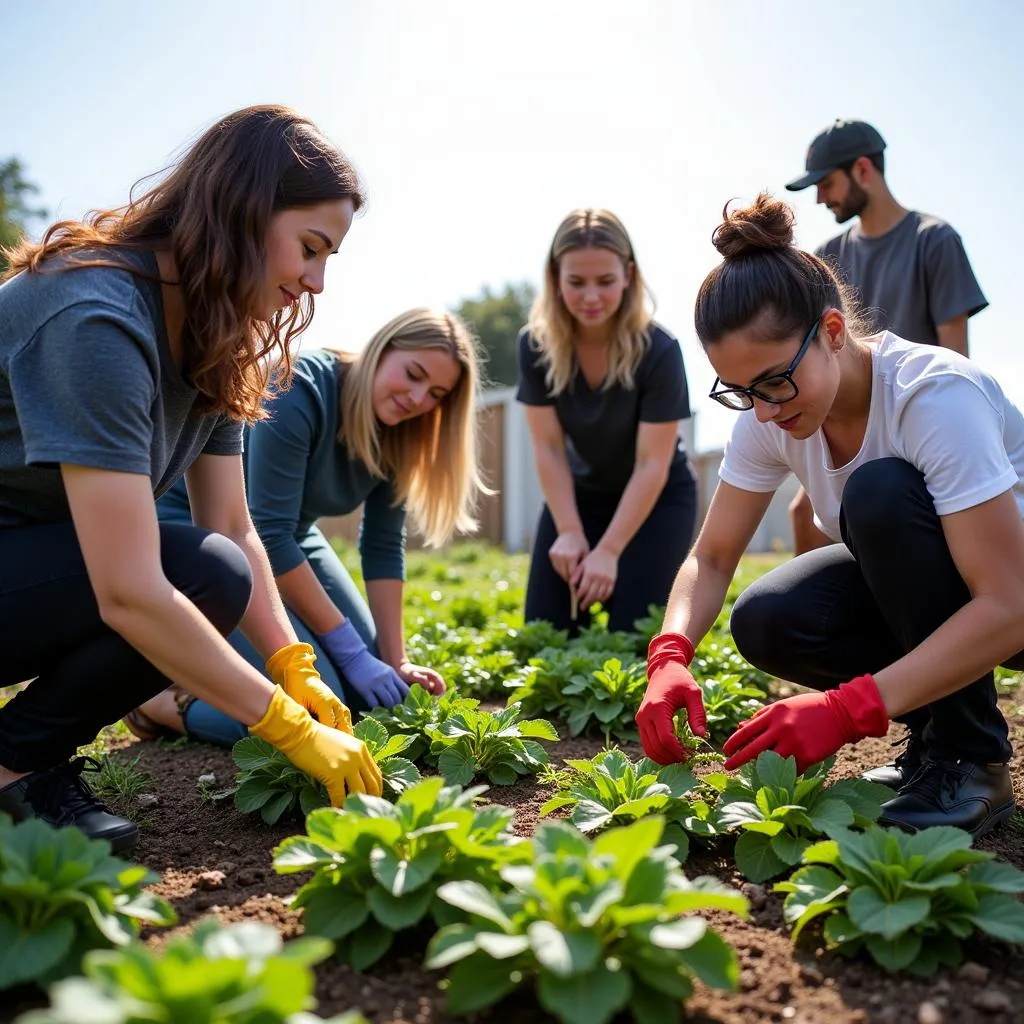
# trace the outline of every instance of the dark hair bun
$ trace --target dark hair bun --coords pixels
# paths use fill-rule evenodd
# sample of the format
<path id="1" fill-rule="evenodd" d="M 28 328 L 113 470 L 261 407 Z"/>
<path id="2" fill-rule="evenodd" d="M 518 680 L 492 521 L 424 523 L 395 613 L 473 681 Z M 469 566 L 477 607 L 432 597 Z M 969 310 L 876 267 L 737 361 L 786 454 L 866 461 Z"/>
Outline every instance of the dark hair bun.
<path id="1" fill-rule="evenodd" d="M 715 230 L 712 236 L 712 242 L 725 259 L 735 259 L 768 250 L 783 249 L 792 246 L 794 217 L 793 212 L 789 205 L 767 193 L 760 193 L 752 205 L 730 211 L 728 203 L 723 211 L 723 221 Z"/>

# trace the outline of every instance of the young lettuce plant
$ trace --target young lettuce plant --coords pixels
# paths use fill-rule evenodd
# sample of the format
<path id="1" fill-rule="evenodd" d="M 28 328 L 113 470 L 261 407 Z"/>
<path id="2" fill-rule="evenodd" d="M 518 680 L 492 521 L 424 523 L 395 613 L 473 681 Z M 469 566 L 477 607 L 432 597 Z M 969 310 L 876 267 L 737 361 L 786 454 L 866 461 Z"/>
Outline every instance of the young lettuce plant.
<path id="1" fill-rule="evenodd" d="M 501 877 L 512 890 L 504 895 L 477 881 L 449 882 L 439 888 L 438 896 L 469 919 L 444 926 L 427 946 L 427 968 L 451 967 L 448 1006 L 453 1015 L 471 1012 L 496 1003 L 520 985 L 534 985 L 542 1007 L 565 1024 L 605 1024 L 626 1007 L 640 1024 L 666 1024 L 679 1019 L 680 1002 L 692 994 L 692 975 L 710 986 L 735 989 L 739 969 L 733 949 L 694 912 L 717 908 L 746 916 L 747 900 L 737 892 L 708 877 L 689 882 L 673 858 L 673 846 L 661 845 L 663 818 L 649 817 L 632 825 L 604 833 L 591 842 L 567 823 L 543 823 L 532 840 L 532 863 L 504 868 Z"/>
<path id="2" fill-rule="evenodd" d="M 603 657 L 573 648 L 563 649 L 546 648 L 529 660 L 530 673 L 521 682 L 509 681 L 505 687 L 510 690 L 509 701 L 522 703 L 524 714 L 529 715 L 558 713 L 564 714 L 567 702 L 562 693 L 569 684 L 580 680 L 584 680 L 603 665 Z"/>
<path id="3" fill-rule="evenodd" d="M 141 925 L 171 925 L 178 919 L 167 902 L 142 889 L 157 880 L 157 876 L 143 868 L 111 855 L 108 842 L 89 839 L 74 827 L 56 829 L 36 818 L 17 824 L 0 814 L 0 990 L 29 981 L 44 986 L 78 971 L 83 957 L 89 950 L 125 945 L 138 934 Z"/>
<path id="4" fill-rule="evenodd" d="M 235 807 L 243 813 L 259 813 L 266 824 L 275 824 L 284 817 L 300 813 L 304 815 L 329 804 L 326 788 L 320 781 L 298 768 L 285 756 L 264 740 L 254 737 L 245 737 L 237 742 L 232 749 L 234 759 L 239 768 L 234 795 Z M 414 737 L 400 734 L 389 736 L 384 726 L 372 719 L 363 719 L 354 726 L 353 733 L 365 743 L 381 771 L 385 795 L 392 799 L 420 778 L 419 773 L 412 763 L 399 755 L 414 742 Z"/>
<path id="5" fill-rule="evenodd" d="M 20 1016 L 16 1024 L 81 1024 L 85 1021 L 119 1024 L 166 1021 L 193 1024 L 322 1024 L 322 1019 L 304 1011 L 315 1008 L 313 964 L 328 958 L 332 944 L 320 938 L 302 937 L 284 945 L 275 929 L 259 923 L 245 923 L 223 928 L 215 920 L 202 921 L 190 936 L 172 939 L 159 953 L 135 943 L 122 950 L 92 952 L 84 958 L 84 975 L 59 982 L 50 990 L 51 1007 Z M 367 1024 L 361 1014 L 351 1013 L 332 1018 L 327 1024 Z"/>
<path id="6" fill-rule="evenodd" d="M 811 843 L 834 829 L 853 825 L 862 829 L 876 822 L 882 803 L 891 798 L 893 792 L 886 787 L 856 779 L 842 780 L 825 787 L 825 779 L 836 759 L 830 758 L 812 767 L 798 777 L 793 757 L 783 758 L 773 751 L 763 751 L 754 762 L 748 762 L 729 780 L 720 796 L 716 813 L 717 826 L 723 830 L 742 830 L 735 847 L 735 862 L 743 875 L 753 882 L 766 881 L 798 863 Z"/>
<path id="7" fill-rule="evenodd" d="M 437 757 L 438 770 L 450 784 L 465 785 L 479 775 L 485 775 L 494 785 L 511 785 L 522 775 L 537 773 L 548 763 L 547 753 L 536 739 L 557 740 L 559 735 L 548 722 L 542 719 L 519 720 L 521 706 L 516 702 L 498 712 L 492 713 L 475 708 L 454 714 L 432 733 L 431 754 Z"/>
<path id="8" fill-rule="evenodd" d="M 764 706 L 764 691 L 756 687 L 744 684 L 740 674 L 731 674 L 713 678 L 701 678 L 697 680 L 702 692 L 709 736 L 712 741 L 723 742 L 743 722 L 751 717 Z"/>
<path id="9" fill-rule="evenodd" d="M 832 838 L 809 847 L 803 854 L 804 866 L 774 889 L 788 893 L 784 905 L 784 918 L 793 928 L 794 942 L 808 921 L 825 914 L 824 937 L 828 946 L 850 956 L 864 948 L 879 965 L 891 972 L 905 970 L 920 976 L 931 976 L 941 965 L 955 966 L 963 960 L 961 942 L 977 928 L 1005 942 L 1024 943 L 1024 905 L 1013 895 L 1024 891 L 1024 873 L 1007 863 L 994 860 L 994 853 L 971 849 L 971 834 L 952 827 L 933 827 L 914 834 L 874 826 L 859 834 L 844 828 L 831 829 Z"/>
<path id="10" fill-rule="evenodd" d="M 344 809 L 326 808 L 312 812 L 306 819 L 307 835 L 288 838 L 274 851 L 274 869 L 281 874 L 312 871 L 314 877 L 300 888 L 293 905 L 303 910 L 304 931 L 336 941 L 337 959 L 363 971 L 387 953 L 397 932 L 417 926 L 436 908 L 436 891 L 445 881 L 470 879 L 496 885 L 500 866 L 527 859 L 529 844 L 510 833 L 511 811 L 497 805 L 473 806 L 485 786 L 464 790 L 433 776 L 406 789 L 394 804 L 378 798 L 357 794 L 348 797 Z"/>
<path id="11" fill-rule="evenodd" d="M 615 826 L 624 825 L 656 813 L 667 820 L 663 839 L 676 845 L 676 858 L 683 863 L 690 852 L 688 832 L 706 839 L 716 834 L 711 804 L 703 798 L 707 794 L 688 767 L 679 763 L 662 767 L 646 757 L 634 762 L 619 750 L 602 751 L 591 760 L 566 760 L 569 771 L 556 781 L 560 790 L 540 808 L 542 817 L 562 808 L 571 807 L 570 822 L 586 835 Z M 717 794 L 711 789 L 712 803 Z"/>
<path id="12" fill-rule="evenodd" d="M 409 735 L 413 741 L 404 752 L 409 759 L 416 761 L 422 759 L 431 764 L 436 763 L 436 759 L 424 756 L 429 750 L 431 737 L 451 715 L 478 708 L 479 700 L 460 696 L 456 690 L 450 689 L 436 698 L 421 686 L 411 686 L 404 700 L 390 709 L 378 707 L 365 716 L 382 724 L 389 735 Z"/>
<path id="13" fill-rule="evenodd" d="M 606 744 L 610 744 L 612 734 L 623 740 L 637 740 L 634 717 L 640 705 L 647 682 L 645 663 L 633 662 L 624 667 L 619 658 L 610 658 L 601 667 L 586 676 L 577 677 L 564 687 L 563 693 L 570 735 L 575 737 L 596 723 L 603 732 Z"/>

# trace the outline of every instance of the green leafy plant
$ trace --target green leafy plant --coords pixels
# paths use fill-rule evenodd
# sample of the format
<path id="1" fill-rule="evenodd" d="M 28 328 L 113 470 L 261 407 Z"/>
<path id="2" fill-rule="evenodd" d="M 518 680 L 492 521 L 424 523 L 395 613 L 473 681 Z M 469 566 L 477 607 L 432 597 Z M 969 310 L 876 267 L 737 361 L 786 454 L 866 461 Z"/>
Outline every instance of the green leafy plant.
<path id="1" fill-rule="evenodd" d="M 539 809 L 542 817 L 562 808 L 572 807 L 569 821 L 584 833 L 589 834 L 617 825 L 624 825 L 655 813 L 666 819 L 665 841 L 676 844 L 676 858 L 683 863 L 689 852 L 689 833 L 708 838 L 716 834 L 712 811 L 717 792 L 698 781 L 689 768 L 681 764 L 662 766 L 645 757 L 633 763 L 621 750 L 599 752 L 592 760 L 566 760 L 569 771 L 555 781 L 560 790 Z"/>
<path id="2" fill-rule="evenodd" d="M 802 776 L 797 775 L 793 757 L 783 758 L 771 750 L 762 752 L 754 762 L 748 762 L 727 783 L 720 797 L 716 814 L 718 826 L 723 830 L 742 829 L 735 848 L 735 862 L 743 875 L 754 882 L 766 881 L 798 863 L 813 841 L 833 829 L 853 825 L 864 828 L 877 820 L 883 803 L 892 797 L 892 791 L 885 787 L 858 779 L 841 780 L 826 787 L 825 780 L 834 762 L 834 757 L 813 766 Z"/>
<path id="3" fill-rule="evenodd" d="M 321 1019 L 303 1011 L 315 1008 L 313 965 L 331 955 L 331 944 L 323 939 L 304 937 L 284 945 L 274 928 L 258 923 L 237 924 L 226 928 L 209 919 L 199 924 L 191 936 L 174 938 L 158 953 L 136 943 L 121 950 L 92 952 L 85 957 L 84 976 L 60 981 L 50 990 L 51 1008 L 19 1016 L 17 1024 L 81 1024 L 86 1021 L 120 1024 L 155 1022 L 199 1024 L 313 1024 Z M 330 1024 L 367 1024 L 361 1014 L 351 1013 L 332 1018 Z"/>
<path id="4" fill-rule="evenodd" d="M 622 740 L 635 740 L 637 736 L 634 718 L 642 700 L 647 681 L 645 663 L 635 662 L 625 665 L 618 659 L 614 657 L 604 662 L 602 667 L 585 676 L 577 676 L 563 688 L 570 736 L 576 736 L 596 724 L 604 733 L 606 744 L 610 743 L 611 734 Z"/>
<path id="5" fill-rule="evenodd" d="M 709 679 L 700 678 L 696 680 L 702 692 L 709 738 L 713 742 L 722 742 L 744 721 L 751 717 L 764 706 L 765 693 L 758 688 L 744 685 L 740 676 L 735 674 Z M 675 715 L 677 736 L 681 734 L 682 724 L 686 722 L 686 713 L 682 710 Z"/>
<path id="6" fill-rule="evenodd" d="M 775 884 L 776 890 L 788 893 L 784 903 L 784 919 L 793 926 L 794 942 L 808 921 L 825 914 L 824 937 L 828 946 L 850 956 L 863 948 L 887 971 L 905 970 L 926 977 L 943 965 L 954 966 L 963 960 L 961 942 L 977 928 L 1007 942 L 1024 943 L 1024 906 L 1013 894 L 1024 892 L 1024 873 L 1006 862 L 995 861 L 993 853 L 971 849 L 971 835 L 952 827 L 933 827 L 914 834 L 874 826 L 859 834 L 844 828 L 832 829 L 832 838 L 805 849 L 802 866 L 789 880 Z"/>
<path id="7" fill-rule="evenodd" d="M 484 787 L 463 790 L 436 777 L 424 780 L 404 791 L 395 803 L 362 795 L 349 796 L 343 809 L 325 808 L 312 812 L 306 820 L 307 836 L 289 837 L 275 851 L 273 866 L 280 874 L 314 871 L 312 879 L 300 888 L 293 905 L 303 910 L 304 930 L 336 941 L 336 957 L 360 971 L 368 968 L 389 950 L 396 932 L 418 926 L 434 908 L 438 885 L 457 878 L 495 883 L 501 866 L 528 857 L 528 845 L 509 831 L 512 812 L 498 805 L 473 806 Z"/>
<path id="8" fill-rule="evenodd" d="M 699 679 L 710 679 L 732 676 L 738 677 L 743 686 L 759 689 L 762 697 L 766 696 L 773 677 L 753 667 L 740 656 L 731 645 L 731 639 L 728 633 L 716 630 L 708 634 L 698 646 L 690 668 L 695 677 Z"/>
<path id="9" fill-rule="evenodd" d="M 546 648 L 528 662 L 531 672 L 521 681 L 505 684 L 510 691 L 509 701 L 521 702 L 525 715 L 564 713 L 566 709 L 565 688 L 572 682 L 584 679 L 603 666 L 603 660 L 599 655 L 573 648 L 561 649 Z"/>
<path id="10" fill-rule="evenodd" d="M 432 696 L 424 687 L 412 686 L 403 701 L 389 709 L 381 707 L 374 709 L 367 716 L 384 726 L 389 735 L 403 734 L 412 737 L 413 741 L 404 752 L 411 760 L 419 760 L 429 752 L 431 737 L 449 717 L 478 707 L 480 702 L 476 699 L 463 697 L 454 689 L 450 689 L 440 696 Z M 436 758 L 427 758 L 428 763 L 436 763 Z"/>
<path id="11" fill-rule="evenodd" d="M 638 639 L 634 633 L 623 631 L 610 632 L 607 627 L 608 616 L 606 612 L 601 611 L 592 615 L 592 621 L 590 626 L 582 628 L 572 642 L 572 647 L 577 650 L 590 652 L 601 655 L 603 661 L 613 657 L 631 660 L 635 658 Z"/>
<path id="12" fill-rule="evenodd" d="M 91 840 L 74 827 L 56 829 L 36 818 L 17 824 L 0 814 L 0 990 L 29 981 L 43 986 L 78 971 L 83 957 L 89 950 L 127 944 L 138 932 L 141 924 L 168 925 L 176 922 L 176 914 L 165 901 L 142 888 L 158 878 L 144 868 L 111 855 L 108 842 Z"/>
<path id="13" fill-rule="evenodd" d="M 544 823 L 532 839 L 533 862 L 505 868 L 501 876 L 512 891 L 501 895 L 477 881 L 450 882 L 438 888 L 438 896 L 469 919 L 444 926 L 427 946 L 427 968 L 451 967 L 447 1006 L 456 1015 L 493 1005 L 520 985 L 534 985 L 542 1007 L 565 1024 L 604 1024 L 627 1006 L 639 1024 L 662 1024 L 679 1019 L 680 1003 L 692 993 L 692 975 L 711 986 L 735 989 L 739 972 L 735 952 L 696 912 L 713 908 L 746 915 L 747 901 L 737 892 L 710 878 L 688 881 L 673 858 L 671 845 L 660 845 L 664 820 L 653 816 L 626 828 L 610 830 L 591 842 L 566 823 Z"/>
<path id="14" fill-rule="evenodd" d="M 231 751 L 239 768 L 234 795 L 235 807 L 243 813 L 259 813 L 266 824 L 274 824 L 287 815 L 304 814 L 330 803 L 326 788 L 319 780 L 294 765 L 287 757 L 265 741 L 256 737 L 245 737 L 237 742 Z M 398 756 L 415 741 L 413 737 L 401 734 L 389 736 L 384 726 L 372 719 L 363 719 L 354 726 L 353 734 L 364 742 L 381 771 L 385 796 L 396 796 L 420 777 L 416 768 L 408 759 Z"/>
<path id="15" fill-rule="evenodd" d="M 494 785 L 512 785 L 519 776 L 539 772 L 548 762 L 547 753 L 537 740 L 558 740 L 558 734 L 548 722 L 542 719 L 520 720 L 521 705 L 513 703 L 495 714 L 476 708 L 466 709 L 449 717 L 432 733 L 431 754 L 437 757 L 438 770 L 450 784 L 466 785 L 479 775 L 485 775 Z"/>
<path id="16" fill-rule="evenodd" d="M 526 623 L 520 627 L 506 630 L 502 646 L 515 656 L 518 661 L 523 662 L 547 649 L 564 649 L 568 644 L 568 634 L 566 630 L 558 630 L 547 620 L 535 620 Z"/>

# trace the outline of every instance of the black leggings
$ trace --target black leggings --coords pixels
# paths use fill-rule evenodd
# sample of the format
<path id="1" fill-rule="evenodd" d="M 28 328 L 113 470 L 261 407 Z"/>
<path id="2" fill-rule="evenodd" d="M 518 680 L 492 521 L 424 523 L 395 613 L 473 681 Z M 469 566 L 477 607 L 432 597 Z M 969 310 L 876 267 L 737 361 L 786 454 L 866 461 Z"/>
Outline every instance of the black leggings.
<path id="1" fill-rule="evenodd" d="M 831 689 L 858 675 L 877 672 L 916 648 L 970 600 L 970 594 L 950 554 L 939 519 L 921 473 L 903 460 L 888 458 L 869 462 L 852 473 L 843 492 L 840 523 L 843 542 L 805 553 L 763 576 L 745 590 L 732 609 L 731 630 L 737 649 L 755 666 L 780 678 L 820 690 Z M 913 729 L 921 732 L 931 755 L 980 763 L 1006 762 L 1011 755 L 1007 724 L 998 708 L 992 671 L 962 689 L 900 718 Z M 1007 662 L 1012 667 L 1024 667 L 1023 651 Z"/>
<path id="2" fill-rule="evenodd" d="M 0 529 L 0 687 L 32 679 L 32 683 L 0 710 L 0 766 L 19 773 L 44 770 L 68 760 L 79 746 L 92 741 L 101 728 L 113 722 L 169 685 L 169 680 L 101 619 L 72 523 Z M 222 635 L 230 634 L 244 615 L 252 593 L 252 574 L 242 549 L 226 538 L 192 526 L 160 524 L 162 569 L 173 586 L 191 600 Z"/>
<path id="3" fill-rule="evenodd" d="M 697 501 L 695 480 L 688 465 L 673 469 L 669 480 L 648 516 L 619 558 L 617 577 L 612 595 L 604 604 L 609 613 L 609 629 L 613 631 L 631 631 L 635 621 L 647 614 L 648 605 L 665 605 L 675 576 L 689 550 L 695 525 Z M 569 586 L 555 571 L 547 554 L 557 538 L 557 530 L 546 503 L 541 512 L 534 540 L 525 605 L 525 620 L 543 619 L 573 634 L 590 623 L 589 613 L 580 608 L 577 624 L 572 624 Z M 621 494 L 601 494 L 577 488 L 575 494 L 577 507 L 587 540 L 593 549 L 613 519 Z"/>

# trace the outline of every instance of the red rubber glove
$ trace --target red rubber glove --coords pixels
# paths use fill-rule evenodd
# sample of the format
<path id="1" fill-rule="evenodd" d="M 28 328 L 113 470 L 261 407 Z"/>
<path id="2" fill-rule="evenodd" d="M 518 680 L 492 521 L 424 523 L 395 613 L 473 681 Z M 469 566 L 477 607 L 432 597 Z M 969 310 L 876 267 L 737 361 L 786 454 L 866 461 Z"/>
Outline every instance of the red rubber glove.
<path id="1" fill-rule="evenodd" d="M 799 773 L 830 756 L 846 744 L 856 742 L 864 737 L 885 735 L 889 724 L 888 714 L 872 676 L 868 673 L 829 691 L 802 694 L 776 702 L 764 708 L 742 725 L 727 739 L 723 749 L 728 758 L 724 766 L 726 770 L 732 770 L 757 757 L 762 751 L 771 749 L 783 757 L 794 756 Z"/>
<path id="2" fill-rule="evenodd" d="M 635 717 L 639 728 L 641 743 L 646 755 L 661 765 L 688 760 L 692 752 L 682 745 L 674 729 L 673 716 L 680 707 L 685 707 L 690 729 L 697 736 L 706 736 L 706 719 L 701 690 L 687 667 L 694 656 L 694 645 L 685 635 L 678 633 L 662 633 L 652 639 L 649 646 L 647 671 L 649 682 L 642 702 Z"/>

